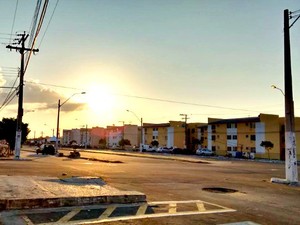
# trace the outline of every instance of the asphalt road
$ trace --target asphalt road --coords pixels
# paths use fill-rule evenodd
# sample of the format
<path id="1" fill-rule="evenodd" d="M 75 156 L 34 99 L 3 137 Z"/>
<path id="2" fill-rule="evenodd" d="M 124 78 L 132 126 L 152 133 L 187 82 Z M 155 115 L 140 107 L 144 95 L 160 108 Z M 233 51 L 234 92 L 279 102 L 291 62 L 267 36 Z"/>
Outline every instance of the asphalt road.
<path id="1" fill-rule="evenodd" d="M 37 155 L 33 153 L 23 152 L 33 161 L 0 161 L 0 174 L 13 175 L 23 175 L 60 176 L 64 173 L 70 176 L 97 176 L 102 178 L 110 185 L 122 190 L 133 190 L 145 193 L 148 201 L 175 201 L 200 200 L 237 210 L 235 212 L 181 216 L 174 216 L 159 218 L 154 218 L 106 223 L 107 224 L 134 224 L 138 225 L 151 224 L 183 224 L 187 225 L 198 224 L 220 224 L 244 221 L 250 221 L 260 224 L 300 224 L 300 188 L 278 184 L 269 183 L 271 177 L 285 178 L 284 164 L 243 161 L 207 160 L 202 157 L 204 163 L 184 162 L 176 160 L 156 159 L 108 154 L 81 152 L 81 156 L 98 159 L 103 161 L 91 161 L 80 159 L 74 159 Z M 211 187 L 235 189 L 236 193 L 217 193 L 204 191 L 203 188 Z"/>

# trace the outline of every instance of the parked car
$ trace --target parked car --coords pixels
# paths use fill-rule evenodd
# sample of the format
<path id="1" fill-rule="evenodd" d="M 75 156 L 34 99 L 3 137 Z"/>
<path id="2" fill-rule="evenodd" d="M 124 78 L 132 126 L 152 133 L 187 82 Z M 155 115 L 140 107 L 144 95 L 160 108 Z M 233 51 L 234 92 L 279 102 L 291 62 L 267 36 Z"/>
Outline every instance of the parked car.
<path id="1" fill-rule="evenodd" d="M 165 147 L 160 147 L 156 149 L 156 152 L 162 153 L 166 153 L 169 152 L 169 148 Z"/>
<path id="2" fill-rule="evenodd" d="M 197 149 L 196 152 L 197 155 L 208 156 L 213 156 L 214 154 L 215 153 L 211 150 L 206 148 L 200 148 L 202 149 Z"/>
<path id="3" fill-rule="evenodd" d="M 184 150 L 181 148 L 173 148 L 171 153 L 176 154 L 182 154 Z"/>
<path id="4" fill-rule="evenodd" d="M 53 145 L 51 144 L 42 144 L 40 147 L 36 148 L 36 154 L 42 153 L 44 155 L 55 155 L 55 149 Z"/>

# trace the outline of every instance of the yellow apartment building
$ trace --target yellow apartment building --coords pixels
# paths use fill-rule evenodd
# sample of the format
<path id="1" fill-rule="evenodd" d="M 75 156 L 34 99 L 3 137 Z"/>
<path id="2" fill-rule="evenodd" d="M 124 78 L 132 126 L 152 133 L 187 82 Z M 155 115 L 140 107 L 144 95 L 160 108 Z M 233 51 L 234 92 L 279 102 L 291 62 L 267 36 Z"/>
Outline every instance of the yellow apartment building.
<path id="1" fill-rule="evenodd" d="M 232 156 L 241 155 L 254 156 L 257 158 L 262 158 L 279 159 L 284 160 L 284 154 L 285 150 L 284 145 L 284 118 L 279 118 L 279 115 L 261 114 L 257 117 L 253 117 L 230 119 L 222 119 L 208 118 L 208 125 L 199 127 L 199 132 L 202 143 L 202 147 L 211 149 L 218 155 L 227 155 L 231 154 Z M 300 118 L 295 118 L 296 143 L 300 143 L 300 136 L 299 132 L 300 128 Z M 263 147 L 261 145 L 262 141 L 269 141 L 273 143 L 274 147 L 268 151 Z M 297 158 L 299 159 L 299 148 L 298 150 Z"/>
<path id="2" fill-rule="evenodd" d="M 143 124 L 143 128 L 144 144 L 149 145 L 151 145 L 151 142 L 155 140 L 159 142 L 159 146 L 164 146 L 169 148 L 171 147 L 175 147 L 184 148 L 185 146 L 185 123 L 181 121 L 169 121 L 169 123 L 154 124 L 150 123 L 145 123 Z"/>

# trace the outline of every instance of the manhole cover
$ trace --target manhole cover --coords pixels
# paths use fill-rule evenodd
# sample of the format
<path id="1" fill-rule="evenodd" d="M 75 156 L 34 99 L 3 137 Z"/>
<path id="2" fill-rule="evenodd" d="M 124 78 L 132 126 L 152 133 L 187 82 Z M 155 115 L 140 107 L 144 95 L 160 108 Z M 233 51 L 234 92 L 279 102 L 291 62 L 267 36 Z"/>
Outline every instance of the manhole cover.
<path id="1" fill-rule="evenodd" d="M 218 187 L 208 187 L 206 188 L 202 188 L 203 191 L 206 191 L 216 193 L 231 193 L 238 192 L 238 190 L 226 188 Z"/>

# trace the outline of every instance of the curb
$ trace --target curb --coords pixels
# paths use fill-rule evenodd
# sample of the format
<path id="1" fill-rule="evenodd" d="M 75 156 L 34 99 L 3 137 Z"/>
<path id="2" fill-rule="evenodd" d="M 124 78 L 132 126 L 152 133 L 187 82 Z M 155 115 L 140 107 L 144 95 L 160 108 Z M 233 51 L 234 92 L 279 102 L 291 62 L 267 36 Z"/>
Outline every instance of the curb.
<path id="1" fill-rule="evenodd" d="M 136 194 L 134 195 L 108 195 L 104 196 L 82 197 L 74 197 L 52 198 L 47 198 L 25 199 L 10 199 L 0 200 L 0 211 L 7 210 L 27 209 L 38 208 L 66 207 L 75 206 L 89 205 L 102 204 L 124 204 L 137 203 L 146 202 L 146 195 L 142 194 Z"/>

